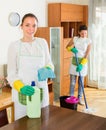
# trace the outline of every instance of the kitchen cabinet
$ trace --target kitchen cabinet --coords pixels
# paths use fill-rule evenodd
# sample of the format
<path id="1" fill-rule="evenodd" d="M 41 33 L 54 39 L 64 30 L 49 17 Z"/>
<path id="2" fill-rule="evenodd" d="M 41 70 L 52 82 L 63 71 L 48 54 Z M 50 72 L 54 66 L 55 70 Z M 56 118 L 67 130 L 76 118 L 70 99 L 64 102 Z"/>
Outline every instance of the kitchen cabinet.
<path id="1" fill-rule="evenodd" d="M 64 38 L 68 38 L 74 36 L 78 34 L 78 29 L 81 24 L 85 24 L 88 25 L 88 6 L 86 5 L 78 5 L 74 4 L 62 3 L 49 3 L 48 6 L 48 26 L 51 27 L 63 27 L 64 29 L 63 28 L 64 34 Z"/>

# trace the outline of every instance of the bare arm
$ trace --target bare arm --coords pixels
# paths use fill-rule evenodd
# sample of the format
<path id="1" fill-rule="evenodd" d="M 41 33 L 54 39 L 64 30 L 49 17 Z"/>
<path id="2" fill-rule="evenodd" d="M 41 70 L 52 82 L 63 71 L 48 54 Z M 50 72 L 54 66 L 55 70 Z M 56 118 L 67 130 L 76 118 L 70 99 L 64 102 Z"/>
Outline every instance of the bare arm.
<path id="1" fill-rule="evenodd" d="M 72 38 L 67 45 L 66 48 L 69 47 L 74 46 L 73 38 Z"/>
<path id="2" fill-rule="evenodd" d="M 91 48 L 91 44 L 89 44 L 86 51 L 84 58 L 87 58 L 90 52 Z"/>

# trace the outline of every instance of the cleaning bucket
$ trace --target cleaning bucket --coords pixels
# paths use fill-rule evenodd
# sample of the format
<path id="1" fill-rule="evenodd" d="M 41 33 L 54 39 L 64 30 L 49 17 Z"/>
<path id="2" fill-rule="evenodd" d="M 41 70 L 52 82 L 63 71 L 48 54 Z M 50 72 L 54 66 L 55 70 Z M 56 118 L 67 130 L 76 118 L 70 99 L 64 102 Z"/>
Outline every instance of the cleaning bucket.
<path id="1" fill-rule="evenodd" d="M 78 98 L 77 98 L 73 96 L 60 96 L 60 106 L 66 108 L 74 110 L 77 110 L 77 106 L 79 101 Z"/>

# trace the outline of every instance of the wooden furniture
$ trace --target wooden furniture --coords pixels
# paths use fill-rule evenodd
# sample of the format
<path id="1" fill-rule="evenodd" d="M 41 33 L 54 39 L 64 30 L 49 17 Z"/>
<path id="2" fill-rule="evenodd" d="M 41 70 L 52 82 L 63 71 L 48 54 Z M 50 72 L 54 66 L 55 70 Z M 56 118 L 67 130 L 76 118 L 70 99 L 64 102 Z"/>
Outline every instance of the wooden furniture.
<path id="1" fill-rule="evenodd" d="M 60 54 L 62 62 L 60 60 L 61 64 L 60 66 L 62 67 L 60 71 L 63 71 L 59 73 L 61 73 L 61 77 L 62 77 L 60 82 L 61 86 L 60 91 L 60 95 L 67 95 L 69 94 L 70 78 L 69 72 L 70 60 L 72 57 L 72 53 L 68 52 L 67 53 L 66 46 L 69 42 L 73 36 L 78 35 L 78 29 L 81 24 L 85 24 L 88 25 L 88 6 L 86 5 L 80 5 L 61 3 L 49 3 L 48 6 L 48 26 L 51 27 L 63 27 L 63 37 L 61 37 L 61 41 L 63 41 L 59 44 L 61 44 L 61 49 Z M 85 82 L 84 86 L 86 86 L 86 79 L 85 77 Z M 76 84 L 76 89 L 78 85 L 79 84 Z"/>
<path id="2" fill-rule="evenodd" d="M 71 37 L 70 34 L 71 29 L 73 28 L 74 30 L 74 35 L 77 35 L 78 33 L 78 29 L 79 25 L 83 24 L 81 23 L 88 25 L 88 6 L 86 5 L 80 5 L 61 3 L 49 3 L 48 6 L 48 26 L 51 27 L 61 26 L 64 27 L 64 38 L 68 38 Z"/>
<path id="3" fill-rule="evenodd" d="M 55 106 L 49 106 L 42 109 L 42 113 L 41 118 L 31 119 L 27 117 L 27 116 L 20 119 L 12 123 L 7 125 L 4 127 L 0 128 L 0 130 L 105 130 L 106 128 L 106 118 L 104 118 L 92 115 L 79 112 L 69 109 L 57 107 Z"/>
<path id="4" fill-rule="evenodd" d="M 10 122 L 13 122 L 14 120 L 14 103 L 10 101 L 11 102 L 5 103 L 0 104 L 0 111 L 10 108 L 11 108 L 11 116 L 10 114 L 11 117 Z M 8 120 L 9 120 L 9 119 L 8 118 Z"/>
<path id="5" fill-rule="evenodd" d="M 2 109 L 4 110 L 0 110 L 0 127 L 4 126 L 4 125 L 8 124 L 8 118 L 6 109 Z"/>
<path id="6" fill-rule="evenodd" d="M 46 40 L 48 44 L 49 49 L 50 47 L 50 32 L 49 27 L 38 27 L 37 31 L 35 35 L 35 37 L 40 37 L 46 39 Z"/>
<path id="7" fill-rule="evenodd" d="M 5 87 L 4 86 L 2 94 L 0 94 L 0 111 L 5 110 L 5 108 L 8 112 L 7 111 L 8 115 L 7 113 L 8 117 L 9 122 L 13 122 L 14 120 L 14 103 L 12 102 L 11 93 L 11 88 Z"/>

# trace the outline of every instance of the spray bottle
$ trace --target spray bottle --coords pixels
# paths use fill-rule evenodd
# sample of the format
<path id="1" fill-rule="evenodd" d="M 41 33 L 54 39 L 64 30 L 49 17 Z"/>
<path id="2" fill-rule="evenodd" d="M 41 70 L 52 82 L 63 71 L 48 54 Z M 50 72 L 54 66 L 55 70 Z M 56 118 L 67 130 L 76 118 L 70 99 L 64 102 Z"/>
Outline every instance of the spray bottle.
<path id="1" fill-rule="evenodd" d="M 30 118 L 39 118 L 41 115 L 41 109 L 40 96 L 40 89 L 36 86 L 35 81 L 32 81 L 31 83 L 31 87 L 34 87 L 35 91 L 35 93 L 31 96 L 27 96 L 27 116 Z"/>

